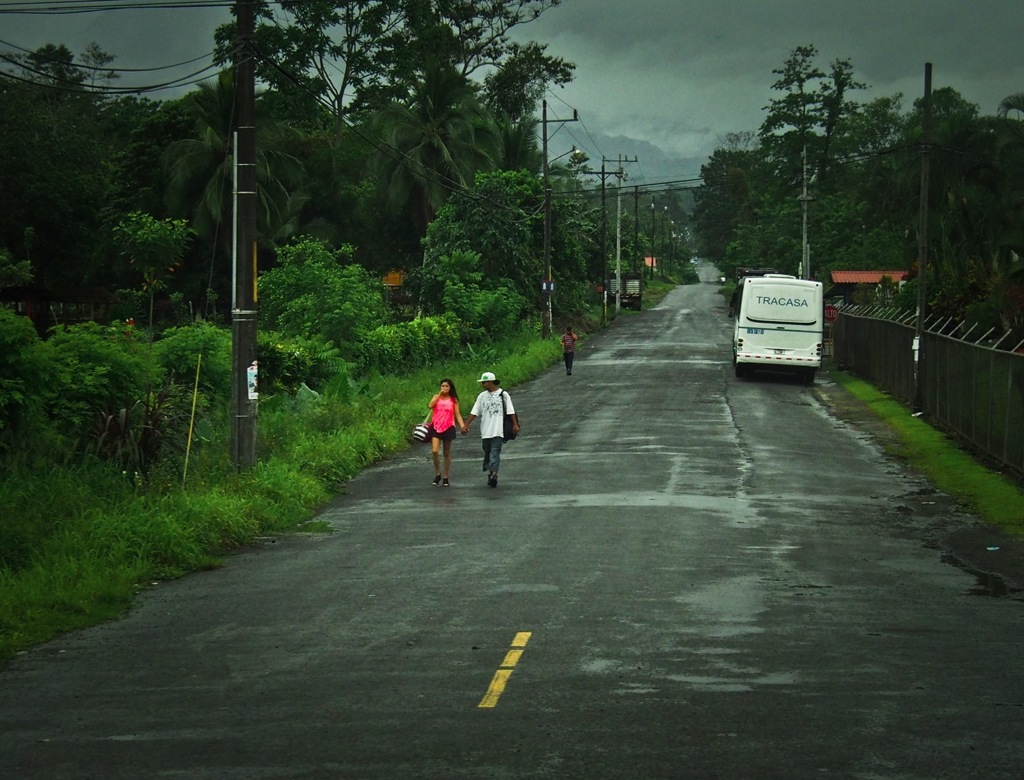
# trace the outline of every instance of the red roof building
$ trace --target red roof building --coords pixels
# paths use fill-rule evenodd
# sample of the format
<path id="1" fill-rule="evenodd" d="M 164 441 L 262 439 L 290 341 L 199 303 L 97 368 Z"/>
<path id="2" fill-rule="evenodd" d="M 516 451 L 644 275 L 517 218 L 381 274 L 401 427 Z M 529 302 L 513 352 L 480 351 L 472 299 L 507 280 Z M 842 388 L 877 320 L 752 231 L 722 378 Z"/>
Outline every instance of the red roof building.
<path id="1" fill-rule="evenodd" d="M 887 278 L 898 284 L 905 282 L 910 274 L 906 271 L 885 270 L 881 271 L 833 270 L 830 275 L 832 286 L 826 290 L 825 296 L 826 300 L 833 300 L 841 298 L 846 305 L 852 303 L 854 294 L 859 285 L 867 285 L 874 287 L 880 284 L 883 278 Z"/>
<path id="2" fill-rule="evenodd" d="M 867 271 L 845 270 L 835 270 L 831 272 L 832 284 L 878 284 L 884 276 L 896 282 L 906 281 L 909 275 L 907 271 Z"/>

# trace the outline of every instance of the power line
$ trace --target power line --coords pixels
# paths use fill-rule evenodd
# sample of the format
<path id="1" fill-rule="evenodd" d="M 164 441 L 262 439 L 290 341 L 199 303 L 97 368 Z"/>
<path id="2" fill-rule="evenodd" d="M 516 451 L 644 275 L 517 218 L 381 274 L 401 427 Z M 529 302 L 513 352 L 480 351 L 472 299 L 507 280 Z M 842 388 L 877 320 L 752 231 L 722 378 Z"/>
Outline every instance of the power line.
<path id="1" fill-rule="evenodd" d="M 24 63 L 1 54 L 0 59 L 14 65 L 45 80 L 39 81 L 19 76 L 0 70 L 0 78 L 7 79 L 40 88 L 50 89 L 73 94 L 96 96 L 116 96 L 140 94 L 194 85 L 206 80 L 198 77 L 216 68 L 213 64 L 170 81 L 136 87 L 90 86 L 68 82 L 64 83 L 51 82 L 52 74 L 29 67 Z"/>
<path id="2" fill-rule="evenodd" d="M 173 64 L 146 68 L 124 68 L 104 66 L 97 66 L 74 62 L 70 66 L 80 70 L 95 71 L 105 73 L 146 73 L 183 67 L 213 57 L 215 52 L 210 52 L 194 58 Z M 37 50 L 30 50 L 4 40 L 0 40 L 1 44 L 29 55 L 39 60 L 61 64 L 66 64 L 64 60 L 42 54 Z"/>
<path id="3" fill-rule="evenodd" d="M 44 4 L 36 2 L 0 2 L 0 15 L 66 15 L 131 10 L 166 9 L 227 8 L 234 7 L 235 3 L 231 0 L 133 0 L 129 3 L 118 0 L 51 0 Z"/>

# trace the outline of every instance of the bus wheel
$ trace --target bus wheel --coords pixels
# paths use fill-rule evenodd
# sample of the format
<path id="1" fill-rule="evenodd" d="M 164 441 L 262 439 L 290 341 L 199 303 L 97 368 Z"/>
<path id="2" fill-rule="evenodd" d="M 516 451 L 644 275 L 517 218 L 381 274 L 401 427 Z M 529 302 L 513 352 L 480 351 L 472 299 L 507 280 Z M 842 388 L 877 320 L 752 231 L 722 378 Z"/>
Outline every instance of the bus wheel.
<path id="1" fill-rule="evenodd" d="M 743 378 L 746 374 L 745 366 L 741 364 L 737 363 L 734 368 L 736 378 Z"/>

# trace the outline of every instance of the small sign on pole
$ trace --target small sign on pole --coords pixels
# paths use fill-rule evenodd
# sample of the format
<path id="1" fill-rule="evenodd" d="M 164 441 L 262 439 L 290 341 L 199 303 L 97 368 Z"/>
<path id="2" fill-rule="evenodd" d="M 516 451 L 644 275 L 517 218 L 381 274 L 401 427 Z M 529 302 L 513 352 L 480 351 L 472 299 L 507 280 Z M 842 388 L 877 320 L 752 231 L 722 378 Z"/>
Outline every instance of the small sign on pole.
<path id="1" fill-rule="evenodd" d="M 543 293 L 548 294 L 553 293 L 554 289 L 554 284 L 553 280 L 542 280 L 541 287 Z"/>

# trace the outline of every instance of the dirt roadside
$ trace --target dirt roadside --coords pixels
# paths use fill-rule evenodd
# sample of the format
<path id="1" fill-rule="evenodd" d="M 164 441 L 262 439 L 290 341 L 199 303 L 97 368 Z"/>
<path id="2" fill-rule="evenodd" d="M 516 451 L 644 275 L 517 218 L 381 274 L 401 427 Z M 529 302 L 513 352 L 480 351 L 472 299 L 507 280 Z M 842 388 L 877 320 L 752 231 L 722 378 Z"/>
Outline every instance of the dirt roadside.
<path id="1" fill-rule="evenodd" d="M 973 524 L 948 524 L 933 542 L 956 565 L 979 578 L 979 592 L 986 591 L 986 595 L 1024 597 L 1024 538 L 1012 536 L 1001 529 L 978 521 Z M 901 441 L 898 433 L 877 416 L 865 403 L 855 397 L 839 384 L 829 380 L 825 371 L 826 382 L 816 383 L 815 390 L 817 397 L 839 419 L 851 425 L 868 436 L 889 453 L 894 453 Z"/>

